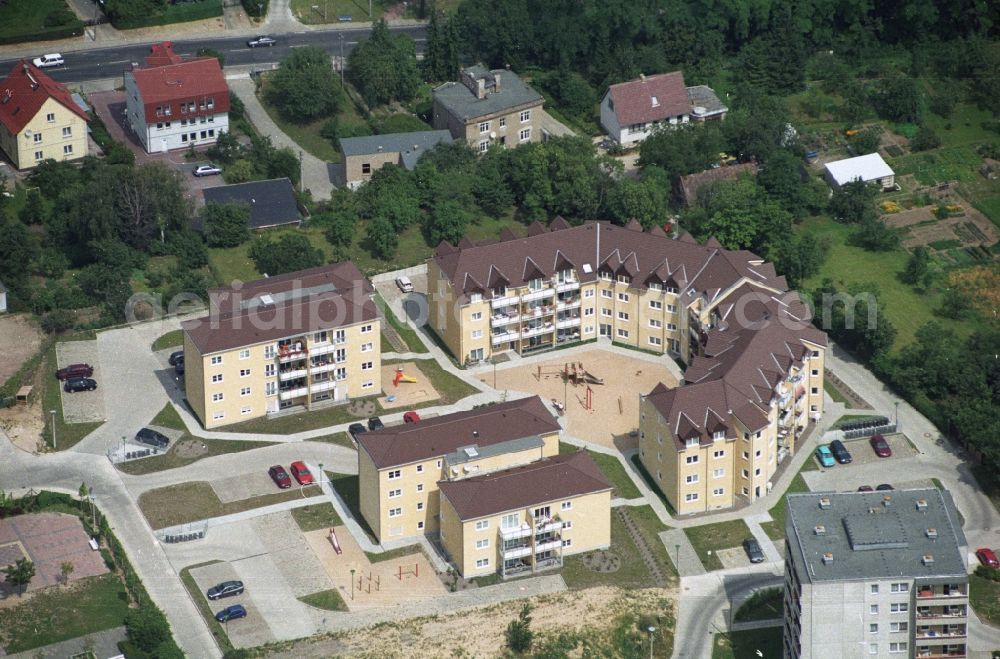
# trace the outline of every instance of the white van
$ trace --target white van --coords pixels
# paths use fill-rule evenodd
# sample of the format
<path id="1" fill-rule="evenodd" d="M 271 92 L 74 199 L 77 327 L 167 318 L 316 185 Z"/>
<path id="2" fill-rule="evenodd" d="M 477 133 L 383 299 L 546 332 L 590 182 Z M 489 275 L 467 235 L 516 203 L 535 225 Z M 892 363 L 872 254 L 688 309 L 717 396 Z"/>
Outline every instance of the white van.
<path id="1" fill-rule="evenodd" d="M 413 291 L 413 286 L 411 280 L 406 276 L 401 276 L 396 278 L 395 282 L 399 289 L 404 293 L 408 293 Z"/>

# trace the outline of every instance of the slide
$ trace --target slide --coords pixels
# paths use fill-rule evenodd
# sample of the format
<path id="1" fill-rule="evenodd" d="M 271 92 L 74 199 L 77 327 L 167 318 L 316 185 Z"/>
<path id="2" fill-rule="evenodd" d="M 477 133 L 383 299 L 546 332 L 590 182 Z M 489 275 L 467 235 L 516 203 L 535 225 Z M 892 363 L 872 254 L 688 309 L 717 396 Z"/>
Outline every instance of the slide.
<path id="1" fill-rule="evenodd" d="M 604 383 L 603 379 L 598 378 L 587 371 L 582 371 L 582 378 L 585 383 L 599 385 L 603 385 Z"/>
<path id="2" fill-rule="evenodd" d="M 417 381 L 415 377 L 405 375 L 405 373 L 401 370 L 396 372 L 393 381 L 394 386 L 398 386 L 399 382 L 412 383 L 416 383 Z"/>
<path id="3" fill-rule="evenodd" d="M 333 528 L 329 528 L 329 539 L 335 551 L 338 555 L 342 554 L 342 549 Z"/>

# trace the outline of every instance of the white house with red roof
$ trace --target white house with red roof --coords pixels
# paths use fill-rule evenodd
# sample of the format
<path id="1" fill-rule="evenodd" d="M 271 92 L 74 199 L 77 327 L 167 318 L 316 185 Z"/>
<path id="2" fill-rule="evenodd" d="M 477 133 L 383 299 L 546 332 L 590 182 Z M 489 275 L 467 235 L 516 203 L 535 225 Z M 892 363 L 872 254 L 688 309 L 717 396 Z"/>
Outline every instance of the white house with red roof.
<path id="1" fill-rule="evenodd" d="M 171 41 L 152 46 L 144 67 L 137 67 L 125 73 L 126 106 L 129 124 L 147 151 L 151 153 L 214 143 L 220 133 L 228 130 L 229 90 L 219 63 L 215 56 L 186 60 L 174 53 Z"/>
<path id="2" fill-rule="evenodd" d="M 601 101 L 601 123 L 611 138 L 622 145 L 641 142 L 657 128 L 664 125 L 676 126 L 694 122 L 722 119 L 727 111 L 712 89 L 704 85 L 687 87 L 681 71 L 649 76 L 640 75 L 638 79 L 610 86 Z"/>
<path id="3" fill-rule="evenodd" d="M 28 61 L 20 60 L 0 83 L 0 147 L 15 167 L 20 170 L 32 168 L 44 160 L 50 159 L 60 161 L 78 159 L 88 155 L 87 128 L 88 114 L 74 102 L 70 93 L 65 86 L 56 82 Z"/>

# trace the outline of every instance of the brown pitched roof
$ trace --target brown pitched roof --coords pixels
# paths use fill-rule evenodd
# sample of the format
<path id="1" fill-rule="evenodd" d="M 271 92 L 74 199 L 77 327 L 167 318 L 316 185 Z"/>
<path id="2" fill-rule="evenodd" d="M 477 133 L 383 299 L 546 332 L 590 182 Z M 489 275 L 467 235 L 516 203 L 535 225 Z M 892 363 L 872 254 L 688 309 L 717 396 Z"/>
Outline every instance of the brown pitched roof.
<path id="1" fill-rule="evenodd" d="M 242 283 L 237 287 L 224 287 L 209 289 L 208 293 L 211 304 L 221 312 L 232 312 L 264 295 L 281 296 L 296 292 L 300 295 L 324 291 L 353 291 L 359 299 L 371 294 L 374 290 L 371 284 L 352 261 L 344 261 Z"/>
<path id="2" fill-rule="evenodd" d="M 564 500 L 583 495 L 610 490 L 611 486 L 594 461 L 586 451 L 581 450 L 573 453 L 555 456 L 515 468 L 454 481 L 442 481 L 438 483 L 440 491 L 451 503 L 459 517 L 464 521 L 513 510 Z"/>
<path id="3" fill-rule="evenodd" d="M 22 60 L 13 66 L 7 77 L 0 81 L 0 122 L 13 135 L 17 136 L 36 115 L 50 97 L 89 123 L 90 118 L 72 99 L 71 94 L 65 86 L 56 82 L 46 74 L 26 60 Z"/>
<path id="4" fill-rule="evenodd" d="M 734 180 L 744 173 L 756 175 L 758 171 L 757 163 L 749 162 L 711 169 L 680 177 L 678 183 L 681 199 L 685 205 L 689 206 L 696 202 L 699 189 L 722 180 Z"/>
<path id="5" fill-rule="evenodd" d="M 642 77 L 638 79 L 610 86 L 608 91 L 611 95 L 614 111 L 621 126 L 655 122 L 669 117 L 685 115 L 690 112 L 691 106 L 682 72 L 677 71 L 669 73 Z"/>
<path id="6" fill-rule="evenodd" d="M 366 451 L 378 469 L 382 469 L 446 455 L 466 446 L 480 447 L 560 431 L 560 426 L 538 396 L 536 396 L 423 420 L 418 423 L 391 427 L 358 435 L 358 446 Z"/>

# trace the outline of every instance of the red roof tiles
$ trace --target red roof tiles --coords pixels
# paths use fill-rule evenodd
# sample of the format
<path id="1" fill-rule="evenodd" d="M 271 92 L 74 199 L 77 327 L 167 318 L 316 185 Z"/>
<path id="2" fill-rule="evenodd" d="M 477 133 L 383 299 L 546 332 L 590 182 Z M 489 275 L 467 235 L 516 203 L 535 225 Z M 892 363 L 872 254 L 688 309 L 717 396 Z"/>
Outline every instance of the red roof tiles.
<path id="1" fill-rule="evenodd" d="M 642 77 L 638 79 L 610 86 L 609 91 L 613 105 L 613 109 L 621 126 L 655 122 L 670 117 L 685 115 L 691 111 L 690 101 L 681 71 L 668 73 Z"/>
<path id="2" fill-rule="evenodd" d="M 18 135 L 36 115 L 50 97 L 85 120 L 89 122 L 89 116 L 73 102 L 70 92 L 64 85 L 56 82 L 43 72 L 26 60 L 20 60 L 11 70 L 5 79 L 0 84 L 0 122 L 13 135 Z"/>
<path id="3" fill-rule="evenodd" d="M 148 67 L 134 69 L 127 74 L 133 77 L 141 95 L 146 123 L 152 123 L 229 112 L 229 91 L 218 60 L 212 57 L 184 61 L 175 55 L 167 42 L 151 49 L 151 55 L 147 60 Z M 187 110 L 192 103 L 193 109 Z"/>

